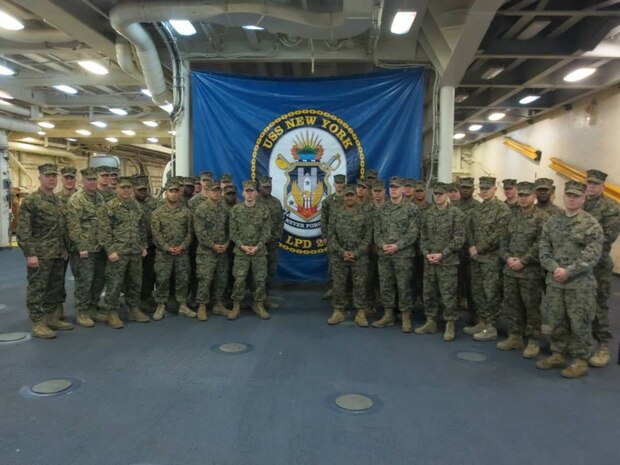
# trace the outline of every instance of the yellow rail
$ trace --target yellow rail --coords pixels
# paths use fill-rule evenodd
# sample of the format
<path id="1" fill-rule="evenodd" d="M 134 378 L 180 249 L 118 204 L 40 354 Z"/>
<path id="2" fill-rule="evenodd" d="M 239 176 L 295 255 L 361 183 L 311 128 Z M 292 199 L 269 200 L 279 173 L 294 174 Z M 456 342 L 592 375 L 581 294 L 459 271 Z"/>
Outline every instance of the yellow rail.
<path id="1" fill-rule="evenodd" d="M 520 154 L 521 154 L 535 161 L 539 161 L 541 157 L 541 151 L 531 146 L 517 141 L 509 137 L 505 137 L 503 142 L 503 146 L 504 145 Z"/>
<path id="2" fill-rule="evenodd" d="M 550 157 L 551 162 L 549 166 L 552 169 L 570 179 L 585 183 L 586 176 L 586 172 L 567 163 L 556 157 Z M 605 183 L 604 194 L 615 201 L 620 203 L 620 187 L 610 183 Z"/>

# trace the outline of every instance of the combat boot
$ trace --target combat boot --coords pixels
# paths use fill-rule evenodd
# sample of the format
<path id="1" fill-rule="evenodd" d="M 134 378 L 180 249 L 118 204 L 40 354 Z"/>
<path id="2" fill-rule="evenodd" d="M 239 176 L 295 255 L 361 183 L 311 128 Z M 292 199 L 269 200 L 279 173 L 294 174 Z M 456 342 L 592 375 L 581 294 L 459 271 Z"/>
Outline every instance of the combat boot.
<path id="1" fill-rule="evenodd" d="M 536 362 L 536 366 L 538 369 L 545 370 L 564 367 L 566 363 L 566 359 L 561 353 L 553 352 L 551 356 L 547 357 Z"/>
<path id="2" fill-rule="evenodd" d="M 146 323 L 150 322 L 150 318 L 145 314 L 142 311 L 138 306 L 133 306 L 128 308 L 128 320 L 133 321 L 141 323 Z"/>
<path id="3" fill-rule="evenodd" d="M 588 364 L 586 360 L 578 359 L 574 359 L 570 366 L 566 368 L 561 371 L 561 376 L 565 378 L 574 379 L 583 377 L 588 374 Z"/>
<path id="4" fill-rule="evenodd" d="M 517 334 L 510 334 L 508 338 L 503 341 L 501 341 L 496 344 L 496 348 L 500 350 L 520 350 L 524 348 L 524 341 L 522 336 Z"/>
<path id="5" fill-rule="evenodd" d="M 208 317 L 206 308 L 206 304 L 199 304 L 197 314 L 197 319 L 200 321 L 207 321 Z"/>
<path id="6" fill-rule="evenodd" d="M 233 304 L 233 308 L 228 312 L 227 319 L 229 320 L 233 320 L 237 319 L 240 315 L 241 307 L 241 301 L 239 300 L 234 300 Z"/>
<path id="7" fill-rule="evenodd" d="M 63 304 L 56 304 L 54 312 L 56 316 L 57 319 L 61 321 L 64 320 L 64 308 Z"/>
<path id="8" fill-rule="evenodd" d="M 425 324 L 415 329 L 415 333 L 419 335 L 426 334 L 432 334 L 437 332 L 437 325 L 435 321 L 432 317 L 427 317 Z"/>
<path id="9" fill-rule="evenodd" d="M 264 306 L 264 302 L 260 301 L 261 302 L 255 302 L 252 307 L 253 307 L 253 310 L 261 319 L 266 320 L 270 319 L 270 316 Z"/>
<path id="10" fill-rule="evenodd" d="M 491 324 L 487 324 L 482 330 L 474 334 L 473 337 L 475 340 L 484 342 L 493 340 L 497 339 L 497 330 L 495 326 Z"/>
<path id="11" fill-rule="evenodd" d="M 588 361 L 591 367 L 595 367 L 599 367 L 598 368 L 606 366 L 610 360 L 610 356 L 608 344 L 605 342 L 601 342 L 597 350 L 592 357 Z"/>
<path id="12" fill-rule="evenodd" d="M 527 345 L 523 351 L 522 354 L 524 358 L 532 359 L 538 356 L 540 349 L 540 347 L 537 339 L 535 338 L 529 338 L 528 341 Z"/>
<path id="13" fill-rule="evenodd" d="M 393 309 L 385 309 L 384 314 L 382 318 L 374 322 L 373 322 L 372 326 L 376 328 L 381 328 L 385 327 L 392 326 L 395 324 L 395 320 L 394 313 Z"/>
<path id="14" fill-rule="evenodd" d="M 366 316 L 366 310 L 362 309 L 359 309 L 356 314 L 354 320 L 355 324 L 360 327 L 368 327 L 369 325 Z"/>
<path id="15" fill-rule="evenodd" d="M 343 308 L 334 308 L 333 312 L 331 316 L 328 320 L 327 323 L 330 325 L 336 325 L 346 320 L 345 314 Z"/>
<path id="16" fill-rule="evenodd" d="M 57 319 L 57 314 L 55 310 L 54 312 L 46 314 L 46 325 L 50 328 L 54 330 L 73 330 L 74 328 L 72 324 Z"/>
<path id="17" fill-rule="evenodd" d="M 83 327 L 89 328 L 95 326 L 95 323 L 89 316 L 86 312 L 78 312 L 76 320 L 77 324 Z"/>
<path id="18" fill-rule="evenodd" d="M 179 306 L 178 313 L 180 316 L 184 316 L 190 318 L 196 318 L 197 314 L 192 310 L 188 307 L 186 303 L 181 303 Z"/>
<path id="19" fill-rule="evenodd" d="M 279 304 L 275 302 L 272 298 L 268 297 L 267 298 L 265 302 L 265 306 L 271 310 L 274 310 L 279 308 L 280 306 Z"/>
<path id="20" fill-rule="evenodd" d="M 157 306 L 155 313 L 153 315 L 153 320 L 158 321 L 159 321 L 164 318 L 166 311 L 166 304 L 162 303 L 158 303 Z"/>
<path id="21" fill-rule="evenodd" d="M 221 315 L 226 316 L 229 314 L 229 310 L 225 307 L 222 301 L 216 301 L 213 306 L 212 313 L 216 315 Z"/>
<path id="22" fill-rule="evenodd" d="M 125 326 L 124 325 L 121 319 L 119 318 L 118 311 L 110 311 L 107 323 L 109 327 L 110 327 L 114 329 L 121 329 Z"/>
<path id="23" fill-rule="evenodd" d="M 443 340 L 449 342 L 454 340 L 455 338 L 455 321 L 447 321 L 445 331 L 443 336 Z"/>
<path id="24" fill-rule="evenodd" d="M 401 331 L 404 333 L 411 333 L 412 331 L 411 315 L 411 311 L 405 311 L 401 313 Z"/>
<path id="25" fill-rule="evenodd" d="M 89 308 L 88 312 L 91 319 L 96 322 L 101 323 L 107 323 L 108 319 L 109 316 L 107 312 L 105 312 L 101 311 L 97 305 L 90 305 Z"/>
<path id="26" fill-rule="evenodd" d="M 467 326 L 463 328 L 463 332 L 468 335 L 473 335 L 481 331 L 486 327 L 486 323 L 482 321 L 479 321 L 476 325 L 472 326 Z"/>
<path id="27" fill-rule="evenodd" d="M 34 322 L 32 328 L 31 332 L 32 336 L 39 338 L 48 339 L 56 338 L 57 336 L 56 332 L 49 328 L 45 322 L 45 321 L 41 320 L 41 321 Z"/>

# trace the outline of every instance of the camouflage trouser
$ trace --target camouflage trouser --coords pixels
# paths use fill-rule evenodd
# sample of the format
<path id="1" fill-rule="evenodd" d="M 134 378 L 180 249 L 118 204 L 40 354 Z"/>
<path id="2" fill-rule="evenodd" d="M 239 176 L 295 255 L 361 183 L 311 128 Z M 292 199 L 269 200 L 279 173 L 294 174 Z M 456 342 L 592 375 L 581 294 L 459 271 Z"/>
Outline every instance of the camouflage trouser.
<path id="1" fill-rule="evenodd" d="M 597 305 L 596 314 L 592 325 L 593 335 L 597 342 L 605 343 L 611 340 L 613 336 L 612 335 L 609 320 L 609 311 L 608 302 L 611 290 L 611 283 L 613 271 L 613 263 L 609 255 L 597 265 L 593 271 L 598 284 L 596 301 Z"/>
<path id="2" fill-rule="evenodd" d="M 389 257 L 383 256 L 379 256 L 378 265 L 381 296 L 384 309 L 394 309 L 396 304 L 397 295 L 398 296 L 399 308 L 401 312 L 412 311 L 413 304 L 411 288 L 412 266 L 412 257 Z"/>
<path id="3" fill-rule="evenodd" d="M 36 322 L 42 320 L 45 313 L 51 313 L 55 308 L 56 304 L 64 302 L 58 298 L 62 296 L 64 287 L 64 277 L 63 273 L 65 264 L 65 259 L 61 258 L 39 258 L 39 266 L 35 268 L 27 267 L 27 278 L 28 282 L 27 291 L 27 307 L 29 312 L 29 316 L 32 322 Z"/>
<path id="4" fill-rule="evenodd" d="M 153 291 L 155 287 L 156 278 L 154 266 L 155 266 L 156 247 L 150 245 L 147 249 L 147 255 L 142 260 L 142 276 L 141 299 L 143 302 L 149 300 L 153 295 Z"/>
<path id="5" fill-rule="evenodd" d="M 184 252 L 178 255 L 172 255 L 157 249 L 154 266 L 156 277 L 156 282 L 155 299 L 158 304 L 166 304 L 169 298 L 171 277 L 174 270 L 175 300 L 179 303 L 187 303 L 188 297 L 188 282 L 190 271 L 190 261 L 188 253 Z"/>
<path id="6" fill-rule="evenodd" d="M 366 293 L 369 307 L 374 307 L 381 304 L 381 296 L 378 275 L 378 255 L 375 250 L 371 250 L 369 253 L 367 281 Z"/>
<path id="7" fill-rule="evenodd" d="M 414 301 L 418 298 L 423 299 L 424 292 L 423 288 L 424 278 L 424 274 L 426 269 L 425 264 L 425 258 L 420 254 L 413 257 L 412 280 L 412 297 Z"/>
<path id="8" fill-rule="evenodd" d="M 596 289 L 566 289 L 547 286 L 547 296 L 550 315 L 550 323 L 552 328 L 551 339 L 551 352 L 558 352 L 582 360 L 587 359 L 591 356 L 593 347 L 592 324 L 596 310 Z"/>
<path id="9" fill-rule="evenodd" d="M 427 316 L 435 318 L 439 312 L 440 306 L 443 308 L 443 316 L 445 321 L 457 321 L 459 317 L 457 294 L 458 284 L 458 265 L 432 265 L 425 263 L 424 270 L 423 293 L 424 309 Z"/>
<path id="10" fill-rule="evenodd" d="M 504 298 L 504 310 L 508 320 L 508 329 L 510 334 L 525 336 L 527 338 L 539 338 L 541 331 L 541 303 L 544 286 L 544 282 L 542 278 L 518 278 L 504 274 L 503 280 Z"/>
<path id="11" fill-rule="evenodd" d="M 366 309 L 368 304 L 366 298 L 368 264 L 368 260 L 364 259 L 351 263 L 345 262 L 339 257 L 333 256 L 329 258 L 332 262 L 332 277 L 333 281 L 332 288 L 332 299 L 333 307 L 342 309 L 345 307 L 347 299 L 347 283 L 350 275 L 352 284 L 352 291 L 353 305 L 355 309 Z"/>
<path id="12" fill-rule="evenodd" d="M 196 259 L 198 283 L 196 302 L 199 304 L 208 304 L 210 301 L 211 288 L 213 284 L 214 301 L 222 301 L 224 297 L 228 283 L 229 269 L 229 259 L 227 253 L 218 254 L 212 251 L 205 253 L 198 253 Z"/>
<path id="13" fill-rule="evenodd" d="M 461 250 L 459 253 L 459 258 L 460 262 L 458 270 L 458 296 L 467 300 L 468 311 L 470 315 L 474 315 L 477 313 L 475 303 L 472 295 L 471 274 L 471 259 L 468 252 Z"/>
<path id="14" fill-rule="evenodd" d="M 105 283 L 106 254 L 103 250 L 98 252 L 89 252 L 88 258 L 80 258 L 79 252 L 73 252 L 71 256 L 71 263 L 72 269 L 75 275 L 75 288 L 74 293 L 76 313 L 88 312 L 90 305 L 97 305 Z"/>
<path id="15" fill-rule="evenodd" d="M 471 260 L 471 279 L 472 295 L 476 306 L 478 319 L 490 324 L 495 325 L 500 310 L 502 299 L 502 265 L 498 259 L 488 263 Z"/>
<path id="16" fill-rule="evenodd" d="M 135 254 L 119 254 L 119 259 L 115 262 L 107 261 L 106 266 L 105 279 L 106 293 L 104 301 L 105 308 L 109 311 L 117 311 L 120 306 L 120 293 L 124 291 L 125 304 L 131 307 L 140 305 L 140 294 L 142 282 L 142 258 L 140 254 Z"/>
<path id="17" fill-rule="evenodd" d="M 188 275 L 189 283 L 188 281 L 189 291 L 189 298 L 192 302 L 195 300 L 197 291 L 198 283 L 198 278 L 196 272 L 196 257 L 197 253 L 198 243 L 197 239 L 194 237 L 191 243 L 188 251 L 189 257 L 189 271 Z"/>
<path id="18" fill-rule="evenodd" d="M 267 255 L 267 265 L 268 269 L 266 285 L 269 290 L 271 287 L 277 271 L 278 261 L 278 240 L 272 240 L 266 243 Z"/>
<path id="19" fill-rule="evenodd" d="M 232 294 L 232 299 L 236 301 L 240 301 L 244 299 L 246 284 L 246 278 L 251 269 L 254 289 L 254 302 L 263 302 L 266 298 L 266 283 L 268 268 L 266 255 L 255 256 L 235 254 L 233 269 L 234 282 Z"/>

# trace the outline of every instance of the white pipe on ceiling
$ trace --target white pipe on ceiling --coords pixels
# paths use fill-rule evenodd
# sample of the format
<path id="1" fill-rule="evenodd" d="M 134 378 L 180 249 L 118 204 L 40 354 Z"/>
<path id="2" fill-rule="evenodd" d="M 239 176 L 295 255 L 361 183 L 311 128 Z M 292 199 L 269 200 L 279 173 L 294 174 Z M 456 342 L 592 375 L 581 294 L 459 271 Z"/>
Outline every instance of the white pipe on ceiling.
<path id="1" fill-rule="evenodd" d="M 118 63 L 121 69 L 127 74 L 141 81 L 143 80 L 143 76 L 139 69 L 136 65 L 133 59 L 132 55 L 131 44 L 121 37 L 118 37 L 115 45 L 117 58 Z"/>
<path id="2" fill-rule="evenodd" d="M 32 44 L 39 43 L 64 43 L 75 42 L 75 40 L 64 32 L 54 29 L 24 29 L 17 31 L 12 31 L 0 28 L 0 38 L 14 42 L 21 43 L 28 43 Z"/>
<path id="3" fill-rule="evenodd" d="M 12 131 L 32 133 L 37 132 L 41 129 L 39 125 L 33 122 L 27 121 L 22 120 L 0 115 L 0 130 Z"/>
<path id="4" fill-rule="evenodd" d="M 68 158 L 72 160 L 76 160 L 80 159 L 80 157 L 70 152 L 63 150 L 44 147 L 39 146 L 20 142 L 10 141 L 9 140 L 8 145 L 9 149 L 18 151 L 50 156 Z"/>
<path id="5" fill-rule="evenodd" d="M 12 103 L 5 100 L 0 101 L 0 111 L 13 113 L 22 116 L 31 117 L 32 113 L 30 108 L 20 106 Z"/>

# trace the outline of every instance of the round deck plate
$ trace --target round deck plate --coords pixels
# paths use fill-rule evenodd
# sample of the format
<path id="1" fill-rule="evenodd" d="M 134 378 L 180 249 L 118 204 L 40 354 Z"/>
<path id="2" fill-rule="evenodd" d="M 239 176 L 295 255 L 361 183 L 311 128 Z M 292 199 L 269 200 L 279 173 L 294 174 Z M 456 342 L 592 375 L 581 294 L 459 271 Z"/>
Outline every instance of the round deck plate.
<path id="1" fill-rule="evenodd" d="M 41 382 L 32 387 L 32 392 L 36 394 L 43 395 L 47 395 L 56 394 L 66 390 L 73 385 L 71 381 L 64 379 L 53 379 Z"/>

